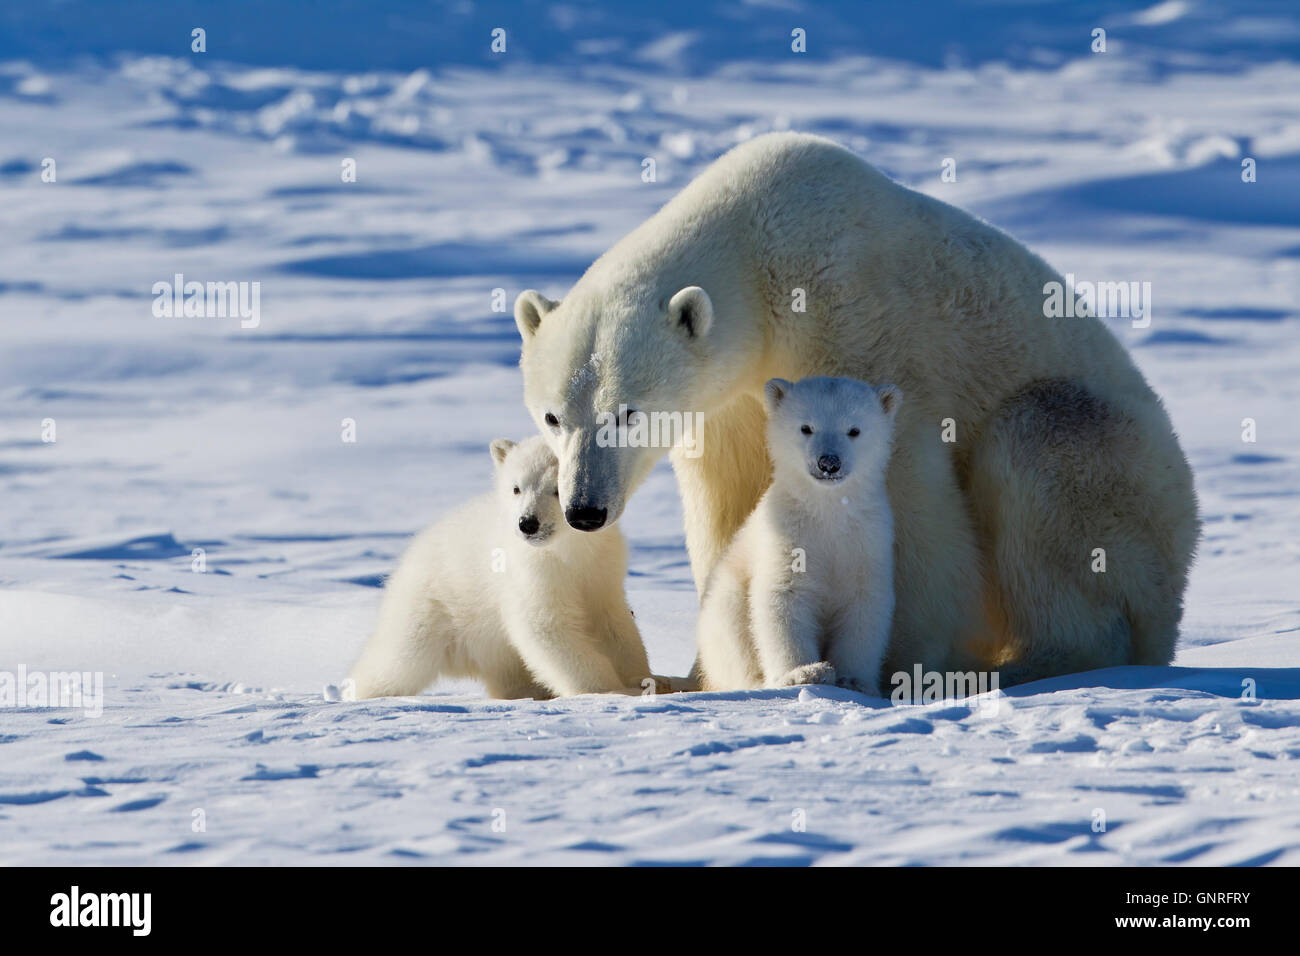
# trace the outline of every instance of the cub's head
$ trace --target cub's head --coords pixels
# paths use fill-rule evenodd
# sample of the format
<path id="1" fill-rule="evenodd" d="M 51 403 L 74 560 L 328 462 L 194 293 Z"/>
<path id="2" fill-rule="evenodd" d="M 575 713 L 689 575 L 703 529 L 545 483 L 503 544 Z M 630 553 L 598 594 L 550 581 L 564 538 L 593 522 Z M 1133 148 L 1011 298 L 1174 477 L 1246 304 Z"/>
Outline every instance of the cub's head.
<path id="1" fill-rule="evenodd" d="M 696 424 L 727 374 L 713 355 L 714 310 L 709 294 L 695 286 L 662 292 L 648 287 L 614 294 L 583 293 L 580 284 L 562 303 L 552 302 L 533 290 L 522 292 L 515 304 L 515 317 L 523 342 L 521 362 L 526 406 L 558 460 L 560 499 L 565 520 L 575 529 L 594 532 L 618 520 L 629 496 L 671 446 L 680 442 L 689 449 L 700 437 L 686 426 Z"/>
<path id="2" fill-rule="evenodd" d="M 850 378 L 810 377 L 793 383 L 780 378 L 766 382 L 765 395 L 768 417 L 768 443 L 777 479 L 802 487 L 834 488 L 868 476 L 882 476 L 891 451 L 895 416 L 902 401 L 902 391 L 893 385 L 874 386 Z"/>
<path id="3" fill-rule="evenodd" d="M 519 536 L 534 546 L 543 546 L 551 542 L 557 532 L 567 532 L 558 499 L 557 463 L 554 455 L 540 436 L 533 436 L 518 443 L 502 437 L 491 442 L 490 451 L 496 466 L 496 490 L 511 526 Z"/>

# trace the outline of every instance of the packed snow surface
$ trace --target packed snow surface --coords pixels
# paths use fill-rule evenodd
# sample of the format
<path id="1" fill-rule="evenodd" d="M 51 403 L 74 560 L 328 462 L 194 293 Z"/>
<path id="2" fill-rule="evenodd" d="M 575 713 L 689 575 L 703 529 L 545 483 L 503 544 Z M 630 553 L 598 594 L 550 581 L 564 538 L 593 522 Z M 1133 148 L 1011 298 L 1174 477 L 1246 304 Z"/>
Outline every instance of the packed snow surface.
<path id="1" fill-rule="evenodd" d="M 1004 42 L 988 21 L 944 22 L 945 52 L 919 48 L 925 21 L 887 25 L 899 48 L 875 47 L 845 27 L 833 45 L 788 52 L 799 7 L 747 5 L 732 48 L 722 4 L 667 4 L 627 25 L 542 14 L 511 27 L 522 55 L 391 59 L 366 68 L 304 41 L 302 58 L 210 34 L 207 54 L 190 53 L 188 29 L 106 48 L 103 31 L 0 15 L 0 672 L 102 672 L 102 708 L 0 707 L 0 864 L 283 863 L 1300 864 L 1300 195 L 1300 21 L 1264 4 L 1082 4 Z M 1174 666 L 1083 673 L 966 700 L 898 706 L 831 688 L 511 702 L 489 701 L 474 684 L 442 684 L 415 698 L 346 703 L 327 700 L 372 626 L 382 581 L 410 534 L 491 481 L 490 439 L 527 434 L 510 301 L 527 286 L 559 298 L 590 261 L 730 146 L 774 128 L 832 136 L 904 183 L 984 215 L 1081 280 L 1151 282 L 1151 324 L 1109 320 L 1166 403 L 1195 471 L 1205 528 Z M 630 597 L 657 673 L 684 674 L 692 661 L 695 607 L 674 480 L 664 465 L 632 499 L 622 525 L 632 544 Z M 154 284 L 184 280 L 260 282 L 259 319 L 156 317 Z M 328 33 L 340 51 L 368 22 L 354 10 Z M 1107 53 L 1089 53 L 1091 26 L 1109 27 Z M 569 28 L 582 35 L 550 57 L 540 53 Z M 356 183 L 341 182 L 343 160 L 356 160 Z M 656 159 L 656 181 L 642 182 L 643 158 Z M 290 5 L 265 5 L 272 27 Z"/>

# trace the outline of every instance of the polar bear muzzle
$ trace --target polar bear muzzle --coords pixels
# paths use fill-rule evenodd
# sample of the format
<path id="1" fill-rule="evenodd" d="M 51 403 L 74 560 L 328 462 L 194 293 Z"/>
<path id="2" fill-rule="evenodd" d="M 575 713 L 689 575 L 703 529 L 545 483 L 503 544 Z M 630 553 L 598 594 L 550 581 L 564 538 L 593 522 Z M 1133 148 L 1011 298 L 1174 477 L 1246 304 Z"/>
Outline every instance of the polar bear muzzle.
<path id="1" fill-rule="evenodd" d="M 585 505 L 571 506 L 565 509 L 565 520 L 573 528 L 583 531 L 596 531 L 604 526 L 607 515 L 607 508 L 597 507 Z"/>

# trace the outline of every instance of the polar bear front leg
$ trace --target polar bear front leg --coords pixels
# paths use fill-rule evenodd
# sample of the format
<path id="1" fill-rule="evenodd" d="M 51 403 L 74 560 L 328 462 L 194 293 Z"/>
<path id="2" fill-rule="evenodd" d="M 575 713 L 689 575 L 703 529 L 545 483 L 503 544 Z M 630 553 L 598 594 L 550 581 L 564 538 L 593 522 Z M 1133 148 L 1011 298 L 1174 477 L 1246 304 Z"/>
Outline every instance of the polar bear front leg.
<path id="1" fill-rule="evenodd" d="M 827 655 L 828 660 L 837 673 L 836 682 L 842 687 L 879 698 L 881 670 L 888 645 L 893 613 L 893 591 L 874 599 L 867 598 L 857 600 L 841 615 L 832 632 Z"/>
<path id="2" fill-rule="evenodd" d="M 507 630 L 510 642 L 519 653 L 527 667 L 539 681 L 559 696 L 570 696 L 589 693 L 640 693 L 640 688 L 629 689 L 619 675 L 613 663 L 600 646 L 598 640 L 587 632 L 587 623 L 578 612 L 551 608 L 533 611 L 515 610 L 506 614 Z"/>
<path id="3" fill-rule="evenodd" d="M 788 584 L 774 587 L 755 579 L 751 600 L 751 617 L 755 646 L 767 687 L 781 687 L 818 682 L 818 678 L 833 678 L 830 667 L 819 659 L 816 610 L 810 597 Z"/>
<path id="4" fill-rule="evenodd" d="M 749 593 L 743 582 L 725 566 L 720 566 L 711 578 L 701 603 L 697 625 L 698 668 L 700 681 L 699 690 L 722 691 L 758 688 L 763 686 L 763 677 L 752 634 Z"/>
<path id="5" fill-rule="evenodd" d="M 608 653 L 625 685 L 646 688 L 645 679 L 654 679 L 655 693 L 670 693 L 667 681 L 652 674 L 644 644 L 632 612 L 621 591 L 602 596 L 602 605 L 597 612 L 596 633 L 608 636 Z"/>
<path id="6" fill-rule="evenodd" d="M 724 408 L 707 416 L 693 458 L 680 448 L 674 449 L 671 460 L 678 481 L 683 510 L 686 543 L 697 593 L 701 594 L 713 568 L 770 484 L 771 468 L 765 433 L 766 413 L 761 402 L 752 396 L 743 395 Z"/>
<path id="7" fill-rule="evenodd" d="M 347 693 L 351 699 L 360 700 L 385 696 L 409 696 L 418 694 L 439 676 L 452 626 L 450 619 L 439 603 L 427 601 L 415 583 L 407 576 L 395 576 L 383 596 L 378 626 L 349 672 Z"/>

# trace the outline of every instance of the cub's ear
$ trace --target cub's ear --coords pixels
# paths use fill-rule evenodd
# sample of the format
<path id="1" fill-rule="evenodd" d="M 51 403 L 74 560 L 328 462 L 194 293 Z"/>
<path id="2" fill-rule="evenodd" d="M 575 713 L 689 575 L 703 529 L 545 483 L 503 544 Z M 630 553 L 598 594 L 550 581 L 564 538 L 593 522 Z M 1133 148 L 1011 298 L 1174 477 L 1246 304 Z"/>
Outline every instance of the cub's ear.
<path id="1" fill-rule="evenodd" d="M 773 378 L 766 383 L 764 389 L 769 411 L 775 411 L 779 406 L 793 386 L 789 381 L 779 378 Z"/>
<path id="2" fill-rule="evenodd" d="M 516 442 L 506 438 L 499 438 L 492 441 L 490 445 L 490 450 L 493 460 L 497 467 L 501 466 L 508 455 L 516 446 Z"/>
<path id="3" fill-rule="evenodd" d="M 558 303 L 547 299 L 535 290 L 529 289 L 520 293 L 514 305 L 514 316 L 522 339 L 526 342 L 533 336 L 545 315 L 554 309 Z"/>
<path id="4" fill-rule="evenodd" d="M 890 418 L 894 418 L 903 399 L 903 393 L 897 385 L 880 385 L 876 389 L 882 408 Z"/>
<path id="5" fill-rule="evenodd" d="M 672 296 L 668 304 L 668 319 L 673 328 L 681 327 L 693 338 L 702 337 L 707 334 L 713 320 L 713 309 L 710 297 L 703 289 L 697 286 L 690 286 L 682 289 Z"/>

